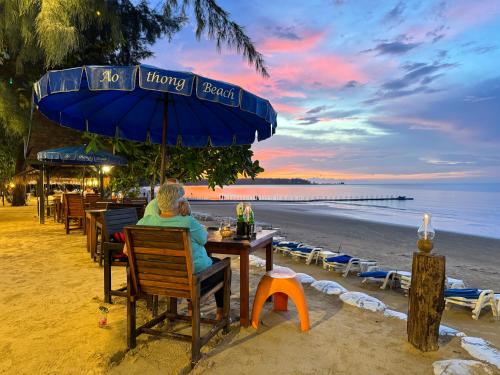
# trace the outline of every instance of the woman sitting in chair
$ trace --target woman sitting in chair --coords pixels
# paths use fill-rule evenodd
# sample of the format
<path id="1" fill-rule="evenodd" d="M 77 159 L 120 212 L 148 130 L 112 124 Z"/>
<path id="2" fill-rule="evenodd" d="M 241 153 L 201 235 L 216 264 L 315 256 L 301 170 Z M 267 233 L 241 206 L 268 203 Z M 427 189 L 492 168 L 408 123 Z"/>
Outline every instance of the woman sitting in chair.
<path id="1" fill-rule="evenodd" d="M 194 273 L 198 273 L 209 267 L 215 262 L 221 261 L 219 259 L 209 257 L 204 246 L 207 241 L 207 231 L 195 218 L 190 215 L 190 210 L 189 205 L 185 199 L 180 196 L 179 192 L 183 190 L 182 185 L 173 183 L 161 185 L 156 198 L 160 211 L 160 215 L 146 215 L 136 224 L 139 225 L 174 227 L 189 228 L 190 234 L 192 253 L 192 257 L 194 265 Z M 209 290 L 223 280 L 224 274 L 222 270 L 201 283 L 202 292 Z M 222 313 L 224 290 L 220 288 L 215 294 L 217 309 L 216 320 L 221 319 Z"/>

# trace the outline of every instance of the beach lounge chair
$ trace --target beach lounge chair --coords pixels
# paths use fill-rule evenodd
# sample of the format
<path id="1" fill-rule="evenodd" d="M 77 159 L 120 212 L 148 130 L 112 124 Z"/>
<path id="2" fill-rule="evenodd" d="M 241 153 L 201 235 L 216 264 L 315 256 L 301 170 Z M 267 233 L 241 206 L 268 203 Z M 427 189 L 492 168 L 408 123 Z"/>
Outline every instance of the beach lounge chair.
<path id="1" fill-rule="evenodd" d="M 331 258 L 337 256 L 342 255 L 342 243 L 340 243 L 338 248 L 337 251 L 323 250 L 314 253 L 312 261 L 313 259 L 317 265 L 320 260 L 324 268 L 324 260 L 328 258 Z"/>
<path id="2" fill-rule="evenodd" d="M 500 294 L 496 293 L 495 295 L 494 293 L 494 304 L 496 305 L 497 313 L 497 317 L 500 317 Z"/>
<path id="3" fill-rule="evenodd" d="M 313 258 L 316 253 L 322 250 L 322 248 L 320 247 L 300 246 L 295 249 L 296 250 L 291 250 L 290 253 L 293 259 L 297 260 L 301 259 L 305 259 L 306 260 L 306 264 L 310 264 Z"/>
<path id="4" fill-rule="evenodd" d="M 498 308 L 495 303 L 495 296 L 493 290 L 469 289 L 445 289 L 444 293 L 446 308 L 450 309 L 452 304 L 468 307 L 472 309 L 472 317 L 474 320 L 478 319 L 482 309 L 485 307 L 490 306 L 493 316 L 498 316 Z"/>
<path id="5" fill-rule="evenodd" d="M 297 242 L 285 241 L 279 242 L 278 245 L 274 248 L 278 251 L 277 252 L 282 254 L 283 255 L 289 255 L 290 251 L 294 250 L 298 247 L 300 246 L 304 246 L 304 244 Z"/>
<path id="6" fill-rule="evenodd" d="M 323 263 L 325 269 L 341 272 L 344 277 L 347 277 L 350 272 L 362 272 L 367 271 L 369 267 L 377 266 L 377 261 L 353 257 L 345 254 L 325 259 Z"/>
<path id="7" fill-rule="evenodd" d="M 380 289 L 385 289 L 388 284 L 392 284 L 394 282 L 394 278 L 398 271 L 394 270 L 370 270 L 368 271 L 359 273 L 358 276 L 363 278 L 362 283 L 366 283 L 368 281 L 374 281 L 383 283 Z"/>
<path id="8" fill-rule="evenodd" d="M 396 271 L 394 275 L 392 276 L 394 280 L 399 282 L 401 289 L 405 290 L 406 295 L 411 285 L 411 272 L 405 271 Z M 446 288 L 462 289 L 466 288 L 464 283 L 463 280 L 448 277 L 447 276 L 445 280 L 446 284 Z"/>
<path id="9" fill-rule="evenodd" d="M 136 337 L 141 334 L 160 335 L 191 341 L 191 364 L 193 368 L 201 356 L 200 349 L 216 334 L 221 330 L 228 334 L 230 327 L 230 291 L 231 277 L 230 258 L 225 258 L 199 273 L 193 274 L 193 263 L 189 230 L 185 228 L 177 228 L 146 226 L 129 226 L 124 228 L 126 242 L 128 250 L 129 272 L 127 279 L 127 345 L 129 349 L 136 347 Z M 200 306 L 205 303 L 213 294 L 222 288 L 224 292 L 223 315 L 220 321 L 201 318 Z M 153 319 L 136 328 L 136 302 L 138 298 L 154 295 L 155 301 L 153 311 Z M 168 325 L 169 329 L 158 330 L 153 327 L 167 319 L 171 322 L 181 320 L 191 322 L 192 328 L 192 336 L 173 331 L 172 325 Z M 201 290 L 201 282 L 220 271 L 224 271 L 224 280 L 209 290 Z M 191 300 L 192 308 L 191 316 L 179 315 L 177 311 L 177 298 L 185 298 Z M 170 298 L 166 312 L 157 315 L 157 296 L 165 296 Z M 202 338 L 200 331 L 200 323 L 206 323 L 213 326 Z"/>
<path id="10" fill-rule="evenodd" d="M 102 229 L 101 234 L 101 244 L 99 265 L 104 260 L 103 275 L 104 273 L 104 301 L 107 303 L 112 303 L 111 295 L 127 297 L 126 287 L 113 290 L 111 288 L 111 267 L 126 267 L 128 264 L 128 257 L 123 253 L 124 241 L 120 239 L 125 226 L 136 224 L 138 220 L 137 216 L 137 212 L 135 208 L 125 208 L 121 209 L 109 210 L 103 213 Z"/>

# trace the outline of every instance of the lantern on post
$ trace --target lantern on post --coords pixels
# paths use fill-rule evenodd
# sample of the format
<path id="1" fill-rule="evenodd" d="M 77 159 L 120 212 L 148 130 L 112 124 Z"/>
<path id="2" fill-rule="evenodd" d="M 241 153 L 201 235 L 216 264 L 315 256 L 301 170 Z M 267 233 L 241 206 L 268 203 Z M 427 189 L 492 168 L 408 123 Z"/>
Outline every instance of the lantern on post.
<path id="1" fill-rule="evenodd" d="M 435 236 L 435 231 L 431 224 L 431 214 L 425 213 L 423 217 L 423 221 L 422 225 L 418 228 L 418 237 L 417 246 L 420 251 L 424 253 L 430 253 L 433 248 L 433 240 Z"/>
<path id="2" fill-rule="evenodd" d="M 411 344 L 423 352 L 434 351 L 438 350 L 438 345 L 439 329 L 444 303 L 445 263 L 445 257 L 441 255 L 431 254 L 435 232 L 431 224 L 431 214 L 425 213 L 423 217 L 423 222 L 418 231 L 418 235 L 417 246 L 419 251 L 413 253 L 413 258 L 409 299 L 407 328 L 408 340 Z"/>

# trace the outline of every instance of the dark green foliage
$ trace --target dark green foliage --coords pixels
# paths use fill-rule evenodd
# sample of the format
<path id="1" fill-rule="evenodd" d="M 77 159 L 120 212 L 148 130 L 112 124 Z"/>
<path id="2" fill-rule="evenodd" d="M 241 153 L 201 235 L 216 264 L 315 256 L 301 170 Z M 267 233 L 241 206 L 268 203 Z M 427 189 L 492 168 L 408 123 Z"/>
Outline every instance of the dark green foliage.
<path id="1" fill-rule="evenodd" d="M 194 182 L 206 179 L 210 188 L 214 189 L 217 186 L 234 184 L 239 177 L 254 178 L 259 173 L 263 171 L 258 161 L 252 161 L 253 152 L 248 145 L 219 148 L 214 147 L 196 148 L 188 148 L 179 146 L 167 148 L 167 177 L 177 178 L 182 182 Z M 88 150 L 95 150 L 109 148 L 111 144 L 117 154 L 124 156 L 128 161 L 128 167 L 114 167 L 111 174 L 111 186 L 113 191 L 125 194 L 137 192 L 139 186 L 149 186 L 153 188 L 160 180 L 160 145 L 155 145 L 119 140 L 112 140 L 89 134 Z"/>

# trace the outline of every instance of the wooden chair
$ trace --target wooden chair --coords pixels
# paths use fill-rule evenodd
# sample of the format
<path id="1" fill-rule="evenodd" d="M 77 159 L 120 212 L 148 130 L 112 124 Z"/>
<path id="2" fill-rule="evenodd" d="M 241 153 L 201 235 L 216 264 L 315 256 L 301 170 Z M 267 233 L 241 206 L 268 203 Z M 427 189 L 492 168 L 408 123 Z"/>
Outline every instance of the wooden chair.
<path id="1" fill-rule="evenodd" d="M 115 209 L 132 207 L 136 209 L 138 218 L 142 218 L 144 215 L 145 210 L 147 203 L 140 202 L 142 203 L 108 203 L 107 205 L 107 209 Z"/>
<path id="2" fill-rule="evenodd" d="M 104 260 L 104 301 L 107 303 L 112 303 L 111 295 L 127 297 L 126 287 L 115 290 L 111 290 L 111 267 L 115 266 L 126 267 L 128 264 L 128 258 L 116 259 L 113 257 L 123 252 L 124 243 L 114 242 L 110 242 L 114 233 L 123 232 L 124 227 L 128 225 L 135 225 L 138 220 L 135 208 L 124 208 L 120 209 L 109 210 L 103 213 L 102 219 L 101 244 L 99 264 Z"/>
<path id="3" fill-rule="evenodd" d="M 102 207 L 98 207 L 97 202 L 101 201 L 101 198 L 99 194 L 95 194 L 89 193 L 84 196 L 84 204 L 85 208 L 90 209 L 100 208 Z"/>
<path id="4" fill-rule="evenodd" d="M 143 226 L 130 226 L 125 228 L 125 237 L 128 250 L 129 265 L 127 307 L 127 344 L 130 349 L 136 347 L 136 337 L 143 333 L 168 336 L 181 339 L 191 340 L 192 348 L 191 365 L 194 366 L 200 358 L 200 350 L 221 328 L 226 334 L 230 327 L 230 259 L 226 258 L 199 273 L 194 274 L 189 230 L 185 228 L 178 228 Z M 145 295 L 166 296 L 170 298 L 167 310 L 156 316 L 153 312 L 153 319 L 136 329 L 136 300 Z M 212 294 L 224 287 L 223 318 L 219 321 L 202 319 L 200 313 L 200 305 L 204 304 Z M 151 328 L 166 319 L 192 321 L 192 336 L 185 335 L 171 331 L 161 332 Z M 201 293 L 201 282 L 218 272 L 224 270 L 224 280 L 208 291 Z M 191 300 L 192 306 L 192 317 L 177 314 L 177 298 L 186 298 Z M 200 323 L 207 323 L 213 325 L 212 329 L 204 336 L 200 337 Z"/>
<path id="5" fill-rule="evenodd" d="M 124 198 L 123 201 L 124 204 L 130 204 L 147 205 L 148 203 L 147 198 L 145 197 L 138 197 L 136 198 Z"/>
<path id="6" fill-rule="evenodd" d="M 85 235 L 85 228 L 84 224 L 85 220 L 85 215 L 84 204 L 82 196 L 78 194 L 64 194 L 63 197 L 64 201 L 65 219 L 65 226 L 66 234 L 69 234 L 70 230 L 79 229 L 83 229 Z M 77 227 L 70 227 L 70 220 L 77 220 L 79 224 Z"/>

